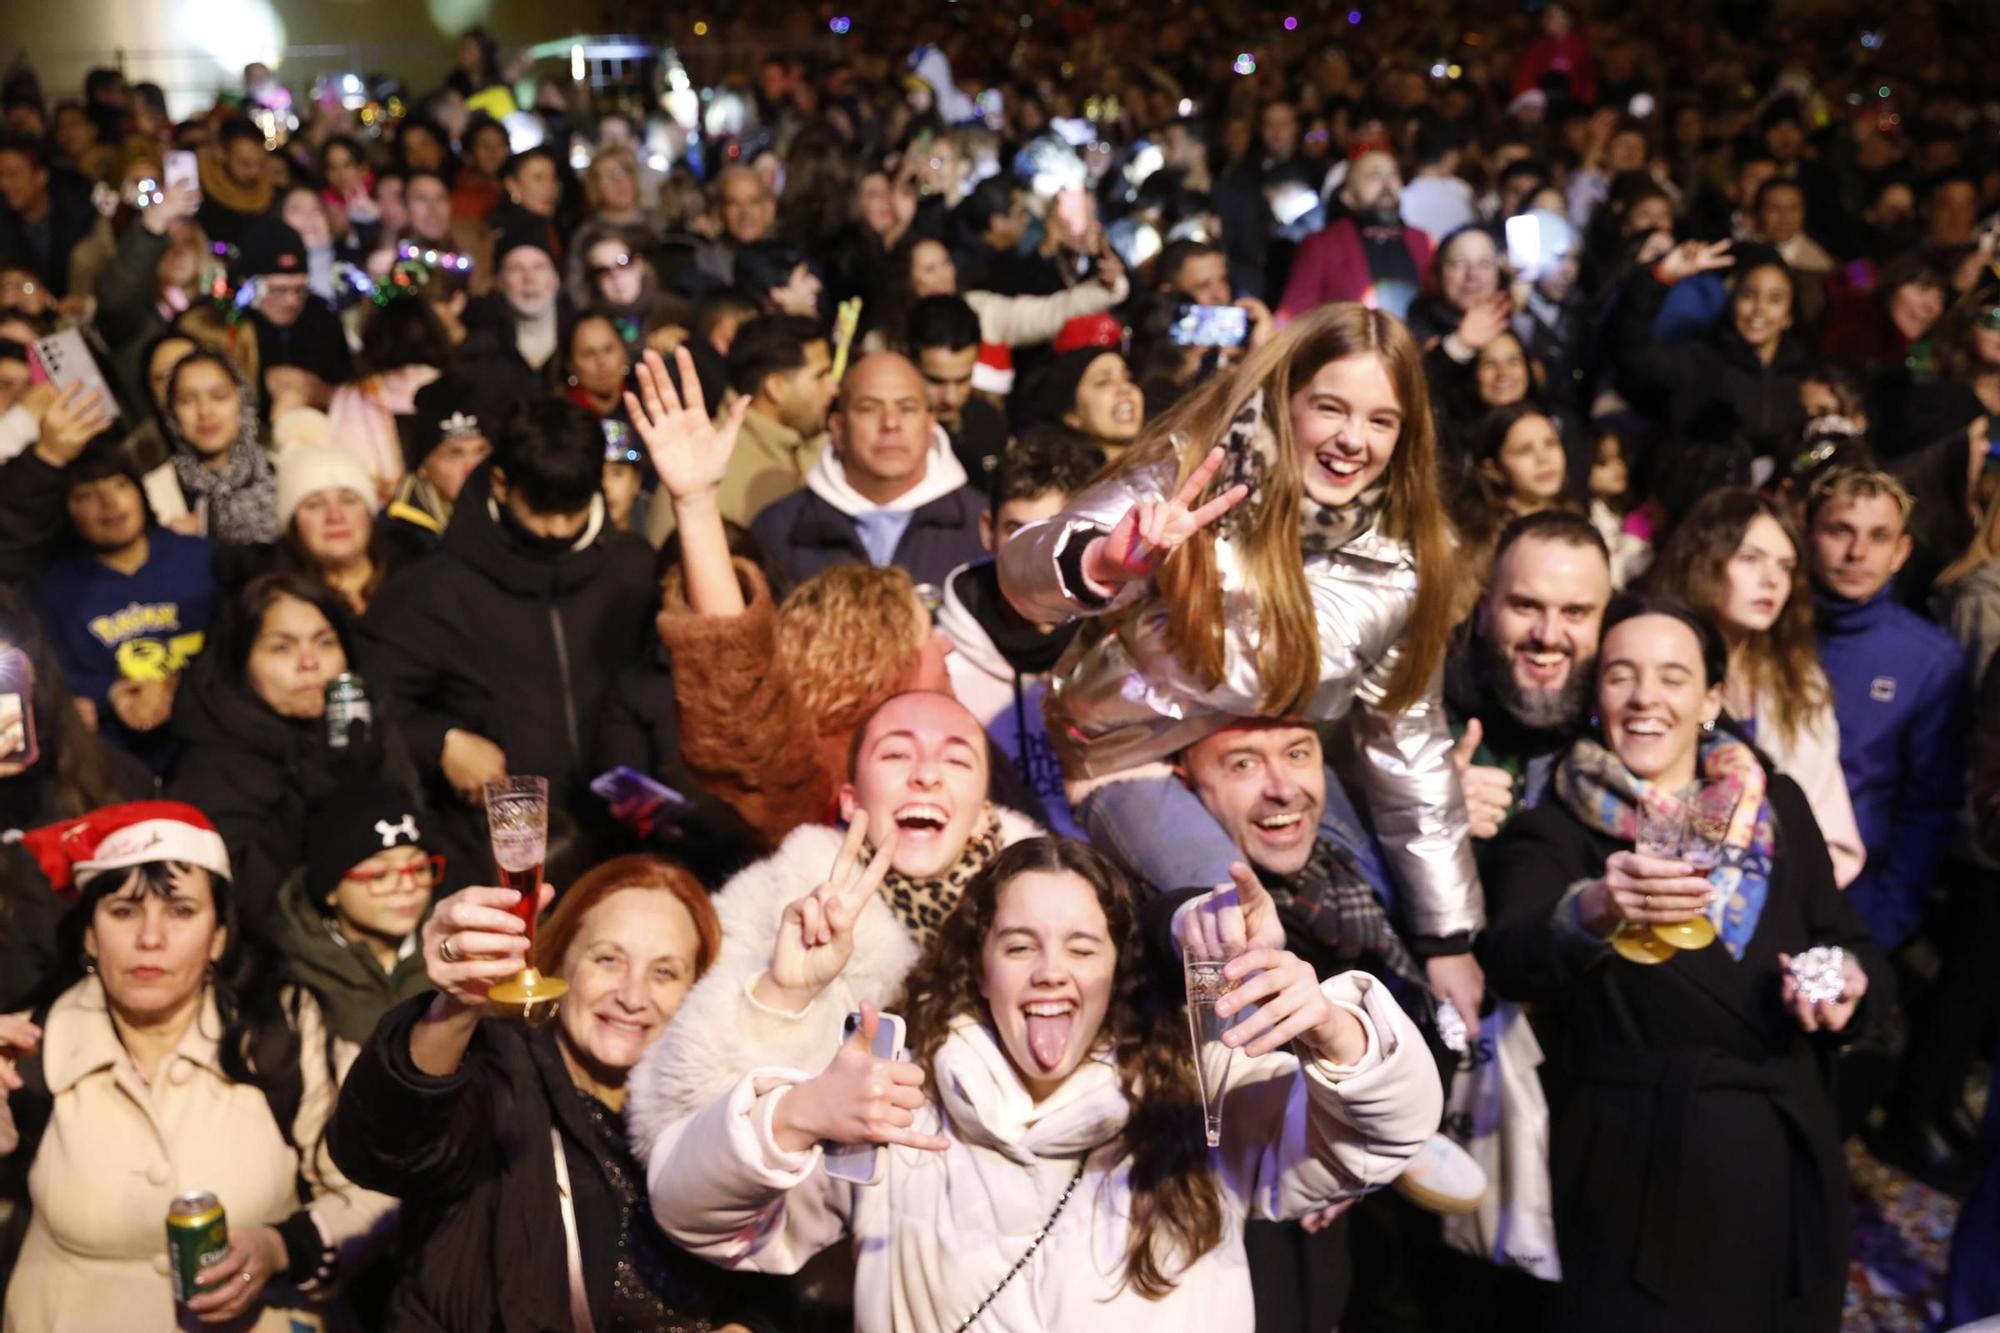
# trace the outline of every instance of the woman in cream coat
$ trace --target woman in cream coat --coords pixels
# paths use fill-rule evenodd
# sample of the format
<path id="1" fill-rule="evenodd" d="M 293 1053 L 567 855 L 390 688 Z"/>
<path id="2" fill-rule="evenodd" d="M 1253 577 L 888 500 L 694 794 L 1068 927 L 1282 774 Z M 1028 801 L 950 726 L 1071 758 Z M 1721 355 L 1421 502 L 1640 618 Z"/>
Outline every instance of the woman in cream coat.
<path id="1" fill-rule="evenodd" d="M 1078 841 L 1038 838 L 1013 845 L 974 882 L 910 979 L 906 1004 L 913 1064 L 870 1055 L 878 1017 L 871 1008 L 825 1074 L 762 1068 L 657 1142 L 647 1171 L 655 1215 L 677 1241 L 722 1263 L 785 1273 L 847 1236 L 854 1240 L 856 1328 L 934 1333 L 977 1327 L 997 1333 L 1077 1329 L 1126 1316 L 1135 1328 L 1240 1328 L 1252 1297 L 1240 1231 L 1246 1217 L 1289 1218 L 1390 1181 L 1437 1122 L 1442 1100 L 1434 1066 L 1413 1027 L 1375 979 L 1355 972 L 1318 984 L 1309 965 L 1280 950 L 1253 950 L 1228 965 L 1236 989 L 1216 1011 L 1228 1019 L 1257 1004 L 1228 1035 L 1236 1054 L 1210 1046 L 1209 1069 L 1228 1063 L 1219 1147 L 1205 1145 L 1196 1076 L 1179 1005 L 1163 995 L 1138 956 L 1137 900 L 1127 880 L 1099 854 Z M 880 1184 L 861 1188 L 828 1176 L 821 1141 L 880 1144 Z M 835 891 L 827 919 L 846 919 L 853 885 Z M 835 927 L 819 949 L 852 949 L 851 933 Z"/>
<path id="2" fill-rule="evenodd" d="M 393 1201 L 349 1185 L 326 1155 L 321 1135 L 352 1048 L 330 1042 L 317 1006 L 302 992 L 282 991 L 238 943 L 222 839 L 191 806 L 152 802 L 110 808 L 27 837 L 58 889 L 80 881 L 81 951 L 71 957 L 82 974 L 34 1024 L 26 1015 L 0 1019 L 0 1083 L 10 1090 L 0 1129 L 10 1171 L 24 1174 L 32 1213 L 5 1301 L 5 1333 L 88 1333 L 171 1328 L 177 1320 L 164 1227 L 170 1201 L 185 1192 L 212 1192 L 227 1210 L 231 1249 L 203 1273 L 208 1290 L 186 1312 L 273 1333 L 320 1328 L 335 1275 L 356 1263 Z M 249 1082 L 254 1069 L 270 1086 Z"/>

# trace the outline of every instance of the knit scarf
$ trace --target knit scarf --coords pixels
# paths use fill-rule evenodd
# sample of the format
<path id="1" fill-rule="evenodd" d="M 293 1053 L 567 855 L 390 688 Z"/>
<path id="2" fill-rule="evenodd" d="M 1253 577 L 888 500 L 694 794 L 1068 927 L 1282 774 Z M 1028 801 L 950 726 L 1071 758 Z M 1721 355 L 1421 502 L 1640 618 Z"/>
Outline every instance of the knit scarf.
<path id="1" fill-rule="evenodd" d="M 1766 797 L 1767 776 L 1750 746 L 1732 736 L 1717 732 L 1704 738 L 1699 751 L 1699 774 L 1705 780 L 1737 779 L 1743 792 L 1725 836 L 1722 861 L 1708 877 L 1721 896 L 1719 911 L 1710 909 L 1715 926 L 1732 956 L 1740 959 L 1755 930 L 1767 898 L 1775 845 L 1772 813 Z M 1640 805 L 1669 815 L 1682 814 L 1683 798 L 1634 775 L 1614 753 L 1592 738 L 1578 740 L 1559 766 L 1554 782 L 1558 798 L 1588 826 L 1623 842 L 1636 842 Z"/>
<path id="2" fill-rule="evenodd" d="M 979 823 L 957 860 L 940 875 L 915 880 L 890 869 L 880 891 L 883 900 L 921 948 L 928 948 L 947 916 L 956 908 L 966 884 L 996 858 L 1001 847 L 999 823 L 990 806 L 981 812 Z M 872 846 L 864 846 L 860 863 L 865 865 L 875 852 Z"/>
<path id="3" fill-rule="evenodd" d="M 278 539 L 275 471 L 269 458 L 258 444 L 240 440 L 232 445 L 223 468 L 211 470 L 185 445 L 170 457 L 176 477 L 192 508 L 206 512 L 206 535 L 212 540 L 235 544 L 269 543 Z"/>
<path id="4" fill-rule="evenodd" d="M 1250 494 L 1223 520 L 1232 535 L 1243 536 L 1261 511 L 1264 481 L 1277 464 L 1277 440 L 1265 418 L 1264 393 L 1260 389 L 1238 410 L 1221 442 L 1227 453 L 1227 475 L 1223 490 L 1239 484 L 1249 486 Z M 1299 497 L 1301 550 L 1307 557 L 1332 554 L 1374 526 L 1387 497 L 1387 472 L 1346 504 L 1336 507 L 1322 505 L 1302 490 Z"/>
<path id="5" fill-rule="evenodd" d="M 1352 857 L 1329 839 L 1317 839 L 1305 865 L 1292 875 L 1271 878 L 1266 884 L 1279 908 L 1295 918 L 1313 938 L 1330 948 L 1336 957 L 1347 962 L 1373 953 L 1389 971 L 1421 986 L 1428 985 L 1425 976 L 1391 926 L 1383 906 Z"/>

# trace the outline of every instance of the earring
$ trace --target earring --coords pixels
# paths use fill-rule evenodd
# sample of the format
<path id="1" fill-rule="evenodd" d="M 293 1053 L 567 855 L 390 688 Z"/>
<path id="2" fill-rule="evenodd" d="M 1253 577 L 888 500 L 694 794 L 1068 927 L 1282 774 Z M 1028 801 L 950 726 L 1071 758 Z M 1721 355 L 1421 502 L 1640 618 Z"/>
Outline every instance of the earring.
<path id="1" fill-rule="evenodd" d="M 577 386 L 578 382 L 576 375 L 571 375 L 567 377 L 567 384 L 573 388 Z"/>
<path id="2" fill-rule="evenodd" d="M 1707 735 L 1712 735 L 1716 729 L 1716 720 L 1712 718 L 1703 721 L 1701 728 L 1702 732 Z"/>
<path id="3" fill-rule="evenodd" d="M 94 956 L 86 953 L 84 956 L 83 967 L 87 975 L 95 975 L 97 972 L 97 962 Z"/>

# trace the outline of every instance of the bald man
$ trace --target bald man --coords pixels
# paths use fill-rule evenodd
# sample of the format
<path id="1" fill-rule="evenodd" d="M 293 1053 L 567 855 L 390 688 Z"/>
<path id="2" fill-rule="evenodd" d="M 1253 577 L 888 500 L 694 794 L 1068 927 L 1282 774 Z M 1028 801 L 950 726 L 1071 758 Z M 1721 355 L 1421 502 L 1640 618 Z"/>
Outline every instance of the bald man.
<path id="1" fill-rule="evenodd" d="M 1300 316 L 1320 304 L 1355 300 L 1403 319 L 1432 261 L 1433 245 L 1428 234 L 1404 225 L 1400 213 L 1402 179 L 1395 157 L 1380 148 L 1362 148 L 1350 164 L 1337 200 L 1343 214 L 1300 244 L 1277 314 L 1281 322 Z"/>
<path id="2" fill-rule="evenodd" d="M 849 368 L 828 421 L 830 445 L 810 467 L 804 489 L 768 505 L 753 521 L 751 529 L 773 561 L 794 581 L 801 581 L 829 567 L 852 563 L 902 567 L 921 588 L 941 589 L 952 569 L 983 554 L 979 525 L 985 497 L 971 487 L 943 429 L 930 416 L 922 376 L 907 358 L 890 352 L 863 357 Z"/>

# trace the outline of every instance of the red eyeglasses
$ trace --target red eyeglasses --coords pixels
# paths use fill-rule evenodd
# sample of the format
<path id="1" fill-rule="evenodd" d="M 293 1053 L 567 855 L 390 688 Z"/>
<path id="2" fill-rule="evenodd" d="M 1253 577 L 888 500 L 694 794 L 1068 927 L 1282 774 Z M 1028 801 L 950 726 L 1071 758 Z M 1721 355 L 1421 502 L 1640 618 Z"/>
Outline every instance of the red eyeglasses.
<path id="1" fill-rule="evenodd" d="M 343 879 L 362 886 L 373 892 L 386 892 L 394 888 L 396 882 L 408 876 L 419 887 L 428 887 L 442 878 L 446 860 L 443 855 L 430 855 L 415 863 L 396 869 L 365 873 L 357 870 L 350 870 Z"/>

